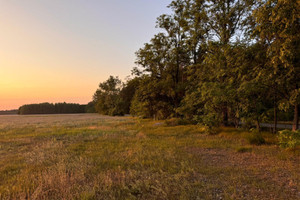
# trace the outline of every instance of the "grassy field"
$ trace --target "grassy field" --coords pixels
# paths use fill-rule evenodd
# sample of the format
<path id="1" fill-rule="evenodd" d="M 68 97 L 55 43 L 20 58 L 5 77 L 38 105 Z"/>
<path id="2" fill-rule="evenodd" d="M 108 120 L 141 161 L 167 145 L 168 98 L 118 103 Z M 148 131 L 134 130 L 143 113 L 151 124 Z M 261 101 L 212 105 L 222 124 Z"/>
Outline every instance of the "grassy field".
<path id="1" fill-rule="evenodd" d="M 281 149 L 274 144 L 276 138 L 270 134 L 264 133 L 268 144 L 260 146 L 249 145 L 246 138 L 251 134 L 241 130 L 229 128 L 219 130 L 217 135 L 208 135 L 203 128 L 194 125 L 178 126 L 166 126 L 162 122 L 136 119 L 128 117 L 109 117 L 92 114 L 72 115 L 18 116 L 0 116 L 0 199 L 250 199 L 300 199 L 300 164 L 299 151 L 289 151 Z"/>

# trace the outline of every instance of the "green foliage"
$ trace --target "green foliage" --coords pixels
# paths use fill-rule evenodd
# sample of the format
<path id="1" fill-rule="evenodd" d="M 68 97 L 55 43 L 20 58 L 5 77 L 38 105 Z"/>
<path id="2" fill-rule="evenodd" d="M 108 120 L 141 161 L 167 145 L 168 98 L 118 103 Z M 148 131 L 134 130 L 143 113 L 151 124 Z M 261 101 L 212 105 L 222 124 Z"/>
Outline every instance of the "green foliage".
<path id="1" fill-rule="evenodd" d="M 216 127 L 208 126 L 203 126 L 204 133 L 210 135 L 215 135 L 219 134 L 220 129 Z"/>
<path id="2" fill-rule="evenodd" d="M 268 68 L 261 70 L 259 76 L 263 77 L 273 83 L 273 88 L 279 89 L 280 99 L 278 102 L 281 109 L 287 109 L 291 106 L 295 107 L 296 111 L 300 101 L 300 88 L 299 90 L 300 81 L 299 77 L 300 71 L 299 56 L 300 58 L 300 47 L 299 43 L 300 39 L 300 23 L 299 19 L 300 11 L 300 5 L 298 0 L 266 0 L 261 2 L 261 3 L 253 13 L 256 22 L 253 34 L 257 39 L 258 37 L 260 43 L 265 44 Z M 295 128 L 299 120 L 299 114 L 294 114 L 294 126 Z"/>
<path id="3" fill-rule="evenodd" d="M 171 99 L 168 97 L 165 85 L 160 81 L 154 81 L 151 77 L 147 76 L 142 76 L 139 86 L 132 101 L 130 112 L 132 115 L 137 116 L 144 118 L 164 119 L 171 115 L 173 111 L 172 105 L 170 105 Z M 164 82 L 165 83 L 168 81 Z"/>
<path id="4" fill-rule="evenodd" d="M 135 94 L 138 87 L 139 87 L 140 81 L 141 81 L 139 77 L 134 77 L 136 78 L 130 79 L 123 85 L 122 91 L 121 89 L 120 94 L 120 95 L 123 101 L 123 105 L 124 113 L 129 114 L 130 112 L 130 108 L 132 101 L 133 98 Z"/>
<path id="5" fill-rule="evenodd" d="M 49 103 L 33 104 L 24 105 L 20 107 L 18 112 L 20 115 L 33 114 L 59 114 L 78 113 L 85 113 L 86 111 L 86 105 L 75 104 L 71 103 L 67 103 L 63 102 L 65 103 L 57 103 L 53 104 Z"/>
<path id="6" fill-rule="evenodd" d="M 172 119 L 168 119 L 164 121 L 164 124 L 167 126 L 175 126 L 184 125 L 193 124 L 193 121 L 187 120 L 188 119 L 174 118 L 170 118 Z"/>
<path id="7" fill-rule="evenodd" d="M 144 118 L 160 119 L 181 118 L 192 120 L 209 127 L 234 125 L 238 126 L 241 121 L 246 122 L 251 126 L 255 123 L 258 129 L 261 122 L 289 120 L 294 117 L 294 130 L 299 119 L 298 108 L 300 101 L 300 83 L 298 75 L 300 73 L 299 54 L 300 26 L 298 18 L 299 14 L 299 5 L 296 0 L 267 0 L 259 1 L 243 0 L 239 1 L 231 0 L 173 0 L 169 6 L 171 13 L 162 15 L 157 18 L 157 28 L 161 29 L 152 39 L 136 52 L 136 62 L 137 66 L 131 71 L 136 77 L 126 83 L 122 84 L 112 77 L 102 85 L 95 95 L 97 111 L 103 114 L 116 115 L 130 112 L 130 114 Z"/>
<path id="8" fill-rule="evenodd" d="M 278 137 L 278 142 L 281 147 L 286 148 L 295 148 L 300 145 L 300 130 L 294 131 L 286 130 L 282 130 L 284 131 L 280 131 Z"/>
<path id="9" fill-rule="evenodd" d="M 198 123 L 211 128 L 213 127 L 217 127 L 221 122 L 221 117 L 219 113 L 213 111 L 211 112 L 208 111 L 208 112 L 202 115 L 197 116 L 197 114 L 194 118 L 194 120 L 198 122 Z"/>
<path id="10" fill-rule="evenodd" d="M 93 101 L 89 102 L 86 106 L 86 110 L 85 108 L 86 113 L 96 113 L 95 107 L 95 103 L 96 102 Z"/>
<path id="11" fill-rule="evenodd" d="M 261 133 L 257 131 L 254 131 L 250 133 L 247 138 L 248 142 L 253 145 L 262 145 L 266 143 L 265 139 L 264 138 Z"/>
<path id="12" fill-rule="evenodd" d="M 121 80 L 120 80 L 116 77 L 110 76 L 108 80 L 104 82 L 99 84 L 99 90 L 98 88 L 94 95 L 95 108 L 98 113 L 106 115 L 110 115 L 114 116 L 119 115 L 124 115 L 125 111 L 124 106 L 124 102 L 120 95 L 121 87 Z"/>
<path id="13" fill-rule="evenodd" d="M 236 152 L 241 153 L 251 152 L 252 150 L 252 148 L 250 147 L 238 147 L 237 149 L 236 147 Z"/>

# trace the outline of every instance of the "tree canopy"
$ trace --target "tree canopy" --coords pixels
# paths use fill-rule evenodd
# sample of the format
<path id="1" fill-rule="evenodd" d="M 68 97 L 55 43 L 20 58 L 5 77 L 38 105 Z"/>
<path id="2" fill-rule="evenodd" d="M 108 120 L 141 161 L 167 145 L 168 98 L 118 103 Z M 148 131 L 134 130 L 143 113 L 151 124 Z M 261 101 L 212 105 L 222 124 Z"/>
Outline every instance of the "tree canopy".
<path id="1" fill-rule="evenodd" d="M 67 103 L 63 102 L 65 103 L 54 103 L 56 104 L 48 103 L 32 104 L 24 105 L 19 108 L 18 113 L 22 115 L 33 114 L 61 114 L 80 113 L 85 113 L 86 111 L 86 105 L 82 105 L 73 103 Z"/>
<path id="2" fill-rule="evenodd" d="M 101 83 L 94 96 L 97 112 L 104 114 L 117 115 L 129 112 L 133 115 L 148 118 L 163 119 L 174 117 L 183 117 L 210 126 L 225 125 L 223 126 L 234 125 L 238 126 L 241 121 L 245 123 L 255 123 L 259 130 L 262 121 L 274 121 L 275 129 L 278 120 L 293 120 L 295 131 L 298 127 L 299 117 L 300 88 L 300 65 L 299 61 L 300 47 L 300 18 L 299 0 L 264 0 L 260 1 L 244 0 L 175 0 L 170 3 L 171 14 L 163 14 L 157 18 L 157 27 L 160 31 L 147 43 L 136 52 L 136 66 L 132 71 L 134 78 L 122 84 L 118 78 L 111 77 L 105 82 Z"/>

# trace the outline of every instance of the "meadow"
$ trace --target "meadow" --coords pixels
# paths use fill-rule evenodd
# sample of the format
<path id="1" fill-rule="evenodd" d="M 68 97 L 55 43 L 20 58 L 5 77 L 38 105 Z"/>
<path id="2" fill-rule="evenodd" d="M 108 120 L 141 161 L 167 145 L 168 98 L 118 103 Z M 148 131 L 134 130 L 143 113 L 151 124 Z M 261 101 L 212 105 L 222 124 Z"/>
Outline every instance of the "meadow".
<path id="1" fill-rule="evenodd" d="M 208 134 L 205 128 L 195 125 L 167 125 L 162 121 L 145 120 L 129 117 L 110 117 L 93 114 L 73 114 L 69 115 L 54 115 L 0 116 L 0 199 L 250 199 L 300 199 L 300 158 L 298 150 L 290 151 L 279 148 L 276 144 L 276 137 L 269 133 L 263 133 L 267 143 L 259 146 L 249 144 L 247 138 L 250 133 L 241 129 L 225 128 L 218 129 L 217 134 Z"/>

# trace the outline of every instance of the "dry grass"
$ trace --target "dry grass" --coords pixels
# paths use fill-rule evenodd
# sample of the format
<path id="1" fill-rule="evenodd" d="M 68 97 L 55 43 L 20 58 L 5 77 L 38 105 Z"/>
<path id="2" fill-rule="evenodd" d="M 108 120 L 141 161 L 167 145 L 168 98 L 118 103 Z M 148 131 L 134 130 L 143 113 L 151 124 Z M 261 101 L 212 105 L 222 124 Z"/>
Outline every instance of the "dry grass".
<path id="1" fill-rule="evenodd" d="M 108 117 L 91 114 L 75 115 L 14 116 L 0 116 L 0 199 L 252 199 L 300 199 L 300 164 L 299 151 L 289 151 L 283 150 L 274 145 L 275 139 L 274 135 L 263 133 L 268 144 L 260 146 L 248 145 L 247 138 L 249 133 L 235 129 L 220 129 L 217 135 L 205 135 L 205 129 L 194 125 L 176 126 L 166 126 L 161 122 L 155 122 L 147 120 L 140 120 L 128 117 Z"/>

